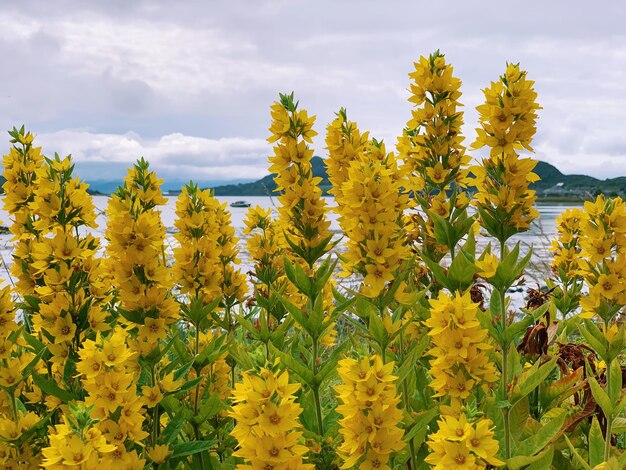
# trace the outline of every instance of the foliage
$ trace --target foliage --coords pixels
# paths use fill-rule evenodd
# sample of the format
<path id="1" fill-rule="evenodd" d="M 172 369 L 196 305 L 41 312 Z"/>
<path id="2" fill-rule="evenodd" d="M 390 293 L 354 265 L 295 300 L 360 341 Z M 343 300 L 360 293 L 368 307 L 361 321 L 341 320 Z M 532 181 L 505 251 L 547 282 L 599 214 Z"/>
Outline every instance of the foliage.
<path id="1" fill-rule="evenodd" d="M 489 149 L 475 166 L 464 144 L 461 83 L 439 50 L 415 63 L 410 78 L 411 117 L 392 151 L 351 120 L 343 107 L 327 128 L 326 182 L 322 179 L 311 147 L 315 121 L 291 94 L 281 94 L 271 108 L 270 141 L 274 146 L 269 166 L 279 195 L 277 213 L 256 206 L 245 218 L 245 242 L 251 258 L 248 273 L 240 267 L 239 242 L 225 205 L 193 183 L 184 187 L 176 203 L 175 246 L 169 248 L 159 207 L 165 203 L 161 182 L 144 159 L 139 159 L 108 203 L 104 241 L 95 236 L 96 213 L 86 185 L 74 176 L 71 157 L 46 158 L 24 127 L 10 131 L 11 147 L 4 159 L 4 207 L 11 219 L 14 285 L 0 290 L 0 463 L 3 468 L 252 469 L 555 468 L 625 468 L 626 399 L 623 395 L 626 287 L 626 203 L 603 196 L 559 217 L 551 272 L 544 273 L 549 292 L 530 291 L 526 307 L 513 306 L 507 292 L 521 281 L 531 256 L 509 238 L 528 229 L 538 212 L 534 207 L 535 160 L 520 153 L 531 152 L 539 107 L 533 83 L 518 64 L 509 64 L 501 77 L 484 90 L 485 103 L 479 107 L 478 137 L 471 149 Z M 329 211 L 336 212 L 343 236 L 331 232 Z M 329 184 L 337 206 L 328 206 L 320 184 Z M 357 281 L 345 286 L 342 276 Z"/>

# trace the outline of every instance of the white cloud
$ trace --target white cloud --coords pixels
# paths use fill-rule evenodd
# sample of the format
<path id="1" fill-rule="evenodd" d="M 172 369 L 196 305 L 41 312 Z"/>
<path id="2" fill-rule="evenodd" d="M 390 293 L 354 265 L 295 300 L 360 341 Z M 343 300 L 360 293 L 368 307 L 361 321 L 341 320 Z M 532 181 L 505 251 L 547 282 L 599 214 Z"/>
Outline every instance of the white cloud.
<path id="1" fill-rule="evenodd" d="M 181 178 L 209 178 L 217 180 L 255 179 L 267 173 L 267 158 L 272 147 L 263 139 L 231 138 L 211 139 L 184 135 L 179 132 L 165 135 L 158 139 L 146 139 L 134 133 L 129 133 L 122 135 L 115 134 L 95 133 L 84 130 L 64 130 L 58 132 L 38 134 L 36 139 L 46 155 L 52 155 L 56 152 L 63 156 L 70 154 L 82 169 L 97 163 L 97 169 L 102 170 L 102 163 L 131 165 L 137 159 L 144 156 L 157 171 L 162 171 L 168 176 L 175 176 Z M 88 178 L 94 178 L 91 173 Z"/>
<path id="2" fill-rule="evenodd" d="M 484 99 L 479 91 L 502 72 L 506 61 L 521 62 L 536 84 L 542 109 L 536 145 L 538 157 L 562 165 L 562 171 L 590 171 L 602 177 L 609 166 L 590 167 L 588 161 L 612 163 L 611 172 L 624 173 L 618 162 L 626 161 L 626 144 L 621 137 L 626 105 L 626 39 L 622 25 L 626 4 L 617 1 L 591 7 L 579 0 L 562 5 L 531 0 L 512 12 L 495 0 L 477 3 L 449 1 L 443 14 L 439 4 L 392 1 L 384 5 L 369 1 L 311 2 L 276 0 L 251 5 L 248 1 L 211 2 L 192 0 L 184 2 L 107 0 L 89 2 L 24 0 L 0 10 L 0 129 L 23 123 L 49 141 L 51 148 L 73 153 L 85 163 L 128 163 L 141 154 L 168 171 L 243 175 L 263 171 L 269 148 L 264 142 L 269 124 L 269 106 L 279 92 L 295 90 L 302 106 L 317 116 L 316 154 L 323 155 L 325 126 L 344 105 L 350 117 L 391 148 L 409 116 L 410 106 L 406 99 L 412 62 L 438 48 L 445 53 L 463 82 L 467 144 L 473 139 L 476 122 L 474 107 Z"/>

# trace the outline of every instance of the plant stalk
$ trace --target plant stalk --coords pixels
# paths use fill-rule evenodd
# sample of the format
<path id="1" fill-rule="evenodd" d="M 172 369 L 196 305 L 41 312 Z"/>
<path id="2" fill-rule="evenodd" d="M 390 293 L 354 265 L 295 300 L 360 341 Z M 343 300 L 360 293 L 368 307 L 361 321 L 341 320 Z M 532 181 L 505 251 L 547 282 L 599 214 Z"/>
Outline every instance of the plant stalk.
<path id="1" fill-rule="evenodd" d="M 509 345 L 504 337 L 501 344 L 502 350 L 502 357 L 501 384 L 504 395 L 504 399 L 508 401 L 508 392 L 507 388 L 508 382 L 508 353 Z M 511 456 L 510 443 L 511 439 L 510 434 L 510 409 L 506 406 L 503 410 L 503 419 L 504 429 L 505 459 L 508 460 Z M 503 337 L 507 327 L 506 291 L 506 287 L 500 289 L 501 315 L 501 324 Z M 506 245 L 505 241 L 500 241 L 500 261 L 501 263 L 505 255 L 505 251 Z"/>
<path id="2" fill-rule="evenodd" d="M 316 410 L 316 414 L 318 427 L 318 434 L 322 437 L 324 436 L 323 423 L 322 415 L 321 404 L 319 393 L 319 385 L 315 385 L 312 389 L 313 391 Z M 315 376 L 317 372 L 318 348 L 318 338 L 313 338 L 313 370 Z"/>
<path id="3" fill-rule="evenodd" d="M 610 457 L 611 446 L 612 426 L 613 417 L 612 414 L 606 417 L 606 433 L 605 437 L 604 458 L 604 462 L 608 461 Z M 612 381 L 611 372 L 611 365 L 610 363 L 606 365 L 606 387 L 607 393 L 610 393 L 611 387 L 611 379 Z"/>

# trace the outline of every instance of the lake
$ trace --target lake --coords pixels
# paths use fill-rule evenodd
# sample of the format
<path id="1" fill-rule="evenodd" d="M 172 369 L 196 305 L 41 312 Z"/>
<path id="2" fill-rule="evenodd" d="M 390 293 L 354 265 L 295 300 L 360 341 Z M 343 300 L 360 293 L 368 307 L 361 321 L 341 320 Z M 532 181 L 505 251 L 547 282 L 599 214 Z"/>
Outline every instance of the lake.
<path id="1" fill-rule="evenodd" d="M 534 246 L 533 267 L 526 276 L 530 283 L 541 282 L 541 278 L 548 272 L 550 255 L 549 251 L 550 241 L 556 234 L 556 217 L 566 209 L 581 206 L 573 204 L 539 203 L 537 207 L 541 216 L 534 222 L 530 230 L 512 238 L 510 244 L 520 240 L 523 252 L 527 251 L 531 245 Z M 244 227 L 244 219 L 248 208 L 235 208 L 229 207 L 232 217 L 232 222 L 240 239 L 240 247 L 243 266 L 247 264 L 247 252 L 242 231 Z M 106 219 L 103 213 L 110 199 L 106 196 L 94 196 L 94 203 L 100 214 L 97 219 L 99 226 L 93 233 L 103 238 L 106 225 Z M 170 196 L 167 205 L 161 207 L 163 224 L 167 227 L 173 227 L 175 219 L 175 210 L 176 196 Z M 0 235 L 0 253 L 4 267 L 11 264 L 11 235 Z M 278 202 L 277 198 L 272 198 L 265 196 L 244 198 L 253 206 L 258 205 L 264 208 L 274 208 Z M 330 211 L 328 215 L 331 222 L 331 229 L 340 232 L 336 214 Z M 242 199 L 242 197 L 221 196 L 216 198 L 222 202 L 230 203 Z M 0 220 L 4 226 L 10 222 L 6 213 L 0 209 Z M 489 241 L 484 238 L 478 238 L 479 249 Z M 168 246 L 176 244 L 174 237 L 168 234 Z M 0 279 L 7 279 L 6 268 L 0 270 Z M 329 207 L 334 206 L 334 199 L 329 196 L 326 200 Z"/>

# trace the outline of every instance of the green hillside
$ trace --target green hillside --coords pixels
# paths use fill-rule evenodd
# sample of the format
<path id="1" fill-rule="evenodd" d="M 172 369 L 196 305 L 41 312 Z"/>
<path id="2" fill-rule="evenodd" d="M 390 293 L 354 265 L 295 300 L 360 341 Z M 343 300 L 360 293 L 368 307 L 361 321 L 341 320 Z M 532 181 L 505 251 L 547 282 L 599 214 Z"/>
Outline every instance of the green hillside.
<path id="1" fill-rule="evenodd" d="M 545 162 L 539 161 L 534 171 L 540 176 L 541 180 L 535 183 L 532 188 L 537 190 L 539 197 L 557 197 L 561 196 L 584 197 L 601 193 L 613 196 L 626 194 L 626 177 L 618 177 L 610 179 L 601 180 L 587 175 L 565 175 L 552 165 Z"/>
<path id="2" fill-rule="evenodd" d="M 619 177 L 611 179 L 602 180 L 586 175 L 565 175 L 554 166 L 546 162 L 539 161 L 534 171 L 542 179 L 531 186 L 536 190 L 539 197 L 564 198 L 572 198 L 576 199 L 585 198 L 600 192 L 610 195 L 626 195 L 626 177 Z M 275 174 L 270 174 L 255 182 L 220 186 L 213 188 L 216 196 L 266 196 L 273 195 L 276 188 L 274 180 Z M 313 175 L 322 178 L 321 187 L 326 192 L 331 186 L 327 176 L 323 158 L 316 156 L 312 159 Z"/>
<path id="3" fill-rule="evenodd" d="M 244 183 L 218 186 L 213 189 L 216 196 L 268 196 L 273 195 L 276 188 L 274 180 L 275 174 L 270 174 L 257 181 L 249 183 Z M 320 187 L 324 190 L 328 190 L 331 186 L 327 176 L 324 162 L 322 158 L 315 156 L 311 159 L 313 176 L 323 178 Z"/>

